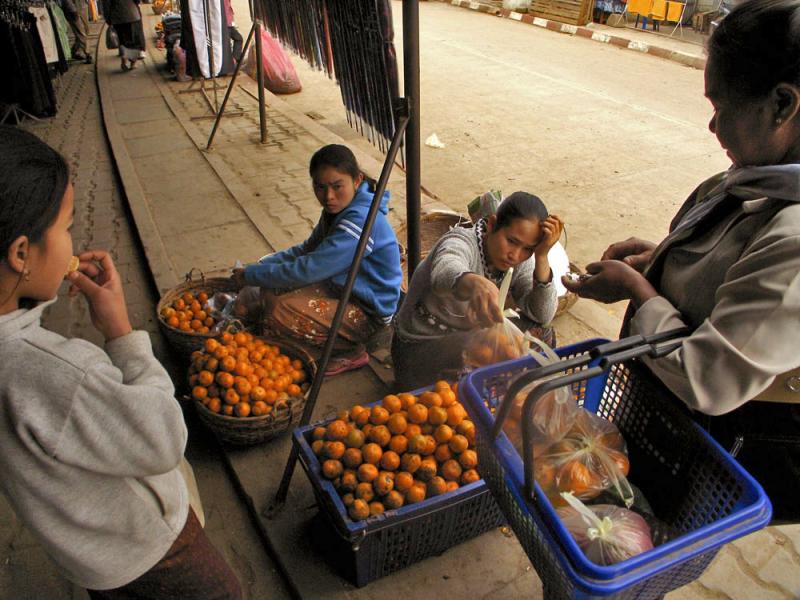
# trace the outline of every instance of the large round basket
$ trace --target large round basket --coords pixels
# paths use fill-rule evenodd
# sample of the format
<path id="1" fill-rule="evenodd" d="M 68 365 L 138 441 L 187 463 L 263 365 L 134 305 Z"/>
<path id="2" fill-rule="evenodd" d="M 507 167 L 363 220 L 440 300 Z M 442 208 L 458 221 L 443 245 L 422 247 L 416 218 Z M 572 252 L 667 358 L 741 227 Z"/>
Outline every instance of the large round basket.
<path id="1" fill-rule="evenodd" d="M 202 348 L 206 340 L 220 334 L 210 333 L 205 334 L 193 331 L 187 332 L 169 326 L 162 316 L 162 310 L 171 305 L 174 300 L 186 292 L 198 292 L 205 291 L 210 296 L 218 292 L 232 292 L 236 290 L 230 278 L 222 277 L 207 278 L 200 272 L 199 278 L 193 278 L 194 269 L 186 275 L 185 282 L 166 292 L 161 298 L 156 308 L 157 319 L 162 332 L 169 342 L 179 354 L 187 358 L 196 350 Z"/>
<path id="2" fill-rule="evenodd" d="M 299 421 L 306 403 L 308 390 L 301 396 L 291 397 L 286 401 L 286 405 L 275 409 L 267 415 L 244 417 L 228 416 L 210 411 L 201 402 L 193 401 L 200 420 L 222 440 L 231 444 L 243 446 L 263 443 L 288 431 Z M 262 337 L 267 343 L 278 347 L 282 354 L 301 361 L 310 381 L 316 376 L 317 369 L 315 361 L 307 351 L 287 340 L 278 340 Z"/>
<path id="3" fill-rule="evenodd" d="M 458 226 L 472 226 L 469 217 L 446 211 L 432 211 L 421 215 L 420 220 L 420 260 L 424 259 L 439 239 L 452 228 Z M 398 227 L 396 234 L 401 246 L 401 266 L 403 274 L 403 281 L 401 285 L 403 292 L 407 292 L 408 282 L 408 266 L 406 248 L 407 224 Z"/>

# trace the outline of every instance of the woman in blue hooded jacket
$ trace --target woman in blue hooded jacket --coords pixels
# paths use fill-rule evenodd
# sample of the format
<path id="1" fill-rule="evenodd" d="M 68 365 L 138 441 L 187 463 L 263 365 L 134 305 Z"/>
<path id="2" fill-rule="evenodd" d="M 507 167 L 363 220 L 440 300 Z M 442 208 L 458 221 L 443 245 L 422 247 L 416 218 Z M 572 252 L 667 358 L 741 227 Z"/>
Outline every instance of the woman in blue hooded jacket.
<path id="1" fill-rule="evenodd" d="M 234 277 L 240 285 L 260 286 L 264 322 L 267 329 L 279 335 L 289 335 L 315 345 L 324 345 L 354 258 L 355 252 L 374 194 L 375 183 L 363 174 L 353 153 L 346 146 L 331 144 L 319 149 L 312 157 L 309 168 L 315 194 L 323 209 L 319 220 L 308 239 L 298 245 L 265 257 L 243 269 L 235 270 Z M 387 219 L 389 196 L 388 190 L 383 196 L 342 323 L 334 354 L 325 374 L 332 375 L 365 365 L 368 361 L 365 343 L 379 328 L 390 323 L 398 305 L 402 276 L 399 247 L 395 234 Z"/>

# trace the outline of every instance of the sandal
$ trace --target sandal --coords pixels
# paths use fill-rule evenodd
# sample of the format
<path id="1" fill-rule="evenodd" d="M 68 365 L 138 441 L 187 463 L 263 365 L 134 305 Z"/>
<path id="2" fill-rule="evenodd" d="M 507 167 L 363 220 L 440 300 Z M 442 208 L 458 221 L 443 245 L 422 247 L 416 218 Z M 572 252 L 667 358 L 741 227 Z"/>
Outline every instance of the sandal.
<path id="1" fill-rule="evenodd" d="M 327 366 L 325 373 L 326 377 L 336 375 L 365 366 L 369 361 L 369 355 L 366 351 L 361 354 L 354 357 L 343 357 L 331 358 Z"/>

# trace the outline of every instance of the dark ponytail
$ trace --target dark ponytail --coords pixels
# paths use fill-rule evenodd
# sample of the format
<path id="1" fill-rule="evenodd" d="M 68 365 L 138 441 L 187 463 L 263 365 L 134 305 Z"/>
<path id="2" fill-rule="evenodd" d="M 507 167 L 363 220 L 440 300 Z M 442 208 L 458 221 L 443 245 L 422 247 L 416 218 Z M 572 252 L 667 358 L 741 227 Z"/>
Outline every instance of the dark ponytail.
<path id="1" fill-rule="evenodd" d="M 31 243 L 37 243 L 56 218 L 69 182 L 69 169 L 64 157 L 32 134 L 11 126 L 0 125 L 0 260 L 5 260 L 9 247 L 14 240 L 23 235 L 28 237 Z"/>
<path id="2" fill-rule="evenodd" d="M 543 221 L 548 217 L 548 212 L 543 202 L 536 196 L 523 191 L 518 191 L 511 194 L 501 202 L 496 213 L 496 229 L 500 229 L 511 224 L 516 219 L 520 218 L 528 220 Z"/>
<path id="3" fill-rule="evenodd" d="M 323 147 L 316 151 L 310 160 L 309 171 L 310 176 L 313 178 L 320 169 L 324 167 L 331 167 L 341 172 L 349 175 L 355 180 L 360 174 L 368 184 L 371 191 L 375 191 L 376 181 L 365 174 L 361 169 L 354 154 L 348 147 L 338 144 L 331 144 Z"/>

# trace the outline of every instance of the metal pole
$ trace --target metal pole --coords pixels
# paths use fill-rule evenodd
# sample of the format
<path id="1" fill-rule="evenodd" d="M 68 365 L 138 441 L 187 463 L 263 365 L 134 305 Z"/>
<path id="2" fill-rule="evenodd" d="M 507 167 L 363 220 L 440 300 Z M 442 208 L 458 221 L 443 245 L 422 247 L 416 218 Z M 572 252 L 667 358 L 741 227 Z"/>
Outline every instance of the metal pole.
<path id="1" fill-rule="evenodd" d="M 263 145 L 267 140 L 266 127 L 265 103 L 264 90 L 264 77 L 262 59 L 262 38 L 261 31 L 262 25 L 261 20 L 258 16 L 254 21 L 255 34 L 257 75 L 259 112 L 260 132 L 260 140 Z"/>
<path id="2" fill-rule="evenodd" d="M 408 104 L 409 120 L 406 130 L 406 180 L 408 275 L 409 281 L 420 261 L 421 246 L 420 235 L 421 202 L 420 196 L 421 182 L 420 149 L 420 69 L 419 46 L 419 0 L 403 0 L 403 39 L 404 61 L 404 95 Z"/>
<path id="3" fill-rule="evenodd" d="M 372 202 L 360 236 L 351 267 L 338 305 L 308 397 L 299 426 L 303 426 L 309 423 L 325 375 L 325 371 L 354 285 L 372 228 L 374 224 L 396 155 L 408 123 L 408 116 L 401 116 L 378 181 Z M 293 443 L 291 452 L 281 482 L 272 505 L 267 512 L 268 516 L 274 515 L 285 501 L 298 456 L 298 448 Z"/>
<path id="4" fill-rule="evenodd" d="M 206 150 L 210 149 L 217 130 L 234 86 L 243 61 L 239 60 L 237 63 L 227 90 L 220 108 L 218 112 L 211 132 L 207 144 Z M 244 57 L 248 49 L 253 38 L 255 24 L 252 24 L 247 39 L 242 50 L 242 57 Z"/>

